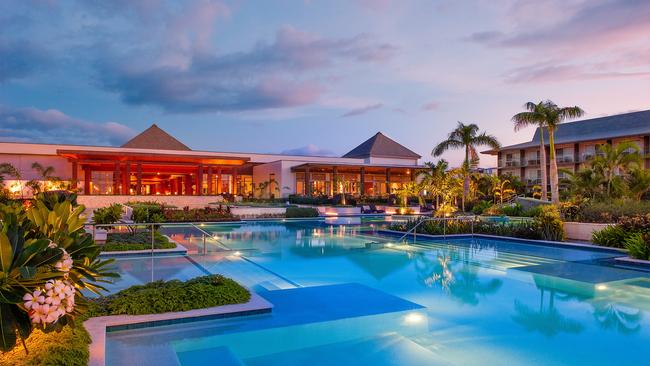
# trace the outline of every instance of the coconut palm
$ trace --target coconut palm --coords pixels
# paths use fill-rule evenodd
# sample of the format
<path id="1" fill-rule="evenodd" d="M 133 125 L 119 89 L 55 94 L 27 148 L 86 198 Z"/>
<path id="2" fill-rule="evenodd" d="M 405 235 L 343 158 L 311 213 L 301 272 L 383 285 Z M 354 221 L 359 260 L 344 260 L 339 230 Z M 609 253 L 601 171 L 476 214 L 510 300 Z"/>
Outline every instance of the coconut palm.
<path id="1" fill-rule="evenodd" d="M 598 147 L 598 153 L 592 162 L 593 169 L 603 175 L 606 189 L 605 190 L 606 196 L 610 197 L 612 193 L 612 189 L 618 185 L 624 184 L 620 175 L 629 169 L 640 167 L 642 160 L 639 146 L 632 142 L 623 142 L 618 144 L 614 147 L 609 144 L 603 144 Z"/>
<path id="2" fill-rule="evenodd" d="M 515 124 L 515 131 L 531 125 L 535 125 L 539 127 L 540 141 L 540 158 L 542 166 L 542 190 L 543 199 L 546 199 L 546 163 L 544 137 L 544 127 L 548 132 L 550 152 L 550 168 L 551 198 L 553 203 L 559 203 L 558 174 L 557 164 L 555 154 L 554 134 L 559 124 L 569 119 L 581 117 L 584 113 L 582 109 L 576 106 L 570 107 L 558 107 L 553 101 L 548 100 L 537 103 L 529 102 L 523 106 L 528 111 L 519 113 L 513 116 L 512 120 Z"/>
<path id="3" fill-rule="evenodd" d="M 463 166 L 465 170 L 462 199 L 462 209 L 465 210 L 465 199 L 469 196 L 470 180 L 469 170 L 472 164 L 477 164 L 479 158 L 476 146 L 488 146 L 494 149 L 500 148 L 500 144 L 494 136 L 488 135 L 484 132 L 479 134 L 479 127 L 475 124 L 464 124 L 459 121 L 457 127 L 451 132 L 446 140 L 438 144 L 432 151 L 432 156 L 440 156 L 445 152 L 452 149 L 465 149 L 465 154 Z"/>
<path id="4" fill-rule="evenodd" d="M 646 192 L 650 191 L 650 170 L 640 169 L 635 169 L 630 171 L 630 173 L 626 179 L 626 182 L 631 196 L 637 200 L 640 201 L 642 197 Z"/>

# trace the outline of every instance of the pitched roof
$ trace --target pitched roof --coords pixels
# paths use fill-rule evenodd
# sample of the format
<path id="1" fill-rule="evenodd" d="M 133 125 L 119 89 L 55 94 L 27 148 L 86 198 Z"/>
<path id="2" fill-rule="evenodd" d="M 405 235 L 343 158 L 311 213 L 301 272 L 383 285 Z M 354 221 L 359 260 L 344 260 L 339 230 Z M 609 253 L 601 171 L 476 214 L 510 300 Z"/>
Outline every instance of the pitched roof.
<path id="1" fill-rule="evenodd" d="M 377 157 L 400 158 L 419 159 L 421 156 L 384 135 L 380 131 L 378 133 L 341 157 L 346 158 L 358 158 Z"/>
<path id="2" fill-rule="evenodd" d="M 160 128 L 156 124 L 152 124 L 151 126 L 125 143 L 120 147 L 133 148 L 149 149 L 172 150 L 183 150 L 190 151 L 191 149 L 187 146 Z"/>
<path id="3" fill-rule="evenodd" d="M 559 125 L 555 133 L 555 144 L 574 142 L 598 140 L 602 140 L 619 137 L 650 134 L 650 110 L 635 112 L 564 123 Z M 522 149 L 539 146 L 540 141 L 540 129 L 537 128 L 531 141 L 503 147 L 499 150 Z M 548 131 L 544 128 L 544 141 L 548 146 Z M 496 153 L 496 151 L 489 150 L 484 153 Z"/>

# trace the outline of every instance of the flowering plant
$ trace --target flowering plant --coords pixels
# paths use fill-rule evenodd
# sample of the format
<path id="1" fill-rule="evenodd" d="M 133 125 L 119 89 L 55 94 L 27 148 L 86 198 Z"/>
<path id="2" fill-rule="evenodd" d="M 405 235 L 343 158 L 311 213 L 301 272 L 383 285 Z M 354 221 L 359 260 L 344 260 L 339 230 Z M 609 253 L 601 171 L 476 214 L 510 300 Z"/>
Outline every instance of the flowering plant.
<path id="1" fill-rule="evenodd" d="M 56 331 L 69 324 L 74 325 L 73 320 L 83 309 L 86 302 L 82 289 L 99 294 L 104 288 L 99 284 L 116 275 L 105 268 L 111 262 L 98 260 L 99 248 L 84 230 L 83 206 L 74 206 L 65 198 L 52 200 L 40 195 L 30 208 L 18 204 L 0 205 L 0 350 L 7 351 L 14 347 L 19 339 L 24 343 L 35 327 L 45 332 Z"/>

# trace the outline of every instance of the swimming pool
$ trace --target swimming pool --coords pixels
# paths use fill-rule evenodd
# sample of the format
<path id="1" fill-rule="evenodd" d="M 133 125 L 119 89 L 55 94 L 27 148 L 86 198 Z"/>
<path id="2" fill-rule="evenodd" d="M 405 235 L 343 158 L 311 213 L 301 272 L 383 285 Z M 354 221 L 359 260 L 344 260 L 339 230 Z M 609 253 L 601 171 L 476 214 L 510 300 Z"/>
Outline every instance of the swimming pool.
<path id="1" fill-rule="evenodd" d="M 131 271 L 127 282 L 146 281 L 148 276 L 183 278 L 204 273 L 222 273 L 243 283 L 275 305 L 270 314 L 108 332 L 106 347 L 107 364 L 170 365 L 218 364 L 223 365 L 324 365 L 339 364 L 416 365 L 575 365 L 647 364 L 647 358 L 642 351 L 650 338 L 650 273 L 616 266 L 611 259 L 621 254 L 615 252 L 540 245 L 527 242 L 480 237 L 433 239 L 418 236 L 417 242 L 407 246 L 394 246 L 395 236 L 374 232 L 387 226 L 381 222 L 334 223 L 319 221 L 274 221 L 205 226 L 205 230 L 216 236 L 210 250 L 189 255 L 163 258 L 157 262 L 150 258 L 131 258 L 120 263 Z M 385 243 L 384 247 L 367 243 Z"/>

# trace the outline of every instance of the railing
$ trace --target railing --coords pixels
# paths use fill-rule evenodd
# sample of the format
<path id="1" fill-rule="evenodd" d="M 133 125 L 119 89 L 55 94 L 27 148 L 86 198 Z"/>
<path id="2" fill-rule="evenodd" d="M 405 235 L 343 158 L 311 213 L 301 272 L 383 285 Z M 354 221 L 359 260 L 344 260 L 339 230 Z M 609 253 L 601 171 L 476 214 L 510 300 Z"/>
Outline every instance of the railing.
<path id="1" fill-rule="evenodd" d="M 505 164 L 506 167 L 515 167 L 520 166 L 520 162 L 518 161 L 513 160 L 509 161 L 506 161 Z"/>
<path id="2" fill-rule="evenodd" d="M 155 254 L 154 253 L 155 247 L 155 236 L 156 226 L 160 226 L 160 223 L 118 223 L 114 224 L 90 224 L 92 227 L 92 236 L 95 241 L 97 233 L 97 229 L 106 228 L 133 227 L 137 229 L 139 227 L 150 228 L 151 234 L 151 255 Z M 107 232 L 107 240 L 108 238 L 108 230 Z"/>
<path id="3" fill-rule="evenodd" d="M 542 183 L 542 179 L 540 178 L 536 178 L 532 179 L 527 179 L 527 184 L 530 185 L 540 185 Z"/>
<path id="4" fill-rule="evenodd" d="M 558 163 L 572 163 L 574 159 L 573 158 L 572 156 L 557 156 L 556 158 Z"/>
<path id="5" fill-rule="evenodd" d="M 222 250 L 230 251 L 232 249 L 229 248 L 213 234 L 199 227 L 204 223 L 183 222 L 185 223 L 126 223 L 104 224 L 86 224 L 85 227 L 92 227 L 92 236 L 94 240 L 97 238 L 97 230 L 102 228 L 107 229 L 111 228 L 114 229 L 118 229 L 122 227 L 131 228 L 144 228 L 150 230 L 151 234 L 151 248 L 150 250 L 152 256 L 155 252 L 155 233 L 158 227 L 164 226 L 169 227 L 179 226 L 190 227 L 197 230 L 201 233 L 201 237 L 203 250 L 203 255 L 207 254 L 207 239 L 209 238 L 215 241 Z M 108 238 L 108 230 L 106 230 L 107 240 Z"/>
<path id="6" fill-rule="evenodd" d="M 451 221 L 455 220 L 460 221 L 471 221 L 471 235 L 474 235 L 474 223 L 476 220 L 477 216 L 473 215 L 471 216 L 464 216 L 444 218 L 424 218 L 418 221 L 415 226 L 410 229 L 398 239 L 398 243 L 403 241 L 408 235 L 413 235 L 413 242 L 415 242 L 417 238 L 417 228 L 425 222 L 438 221 L 443 221 L 443 237 L 446 238 L 446 233 L 447 221 Z"/>
<path id="7" fill-rule="evenodd" d="M 527 161 L 528 166 L 539 166 L 541 164 L 541 160 L 537 159 L 532 159 Z"/>

